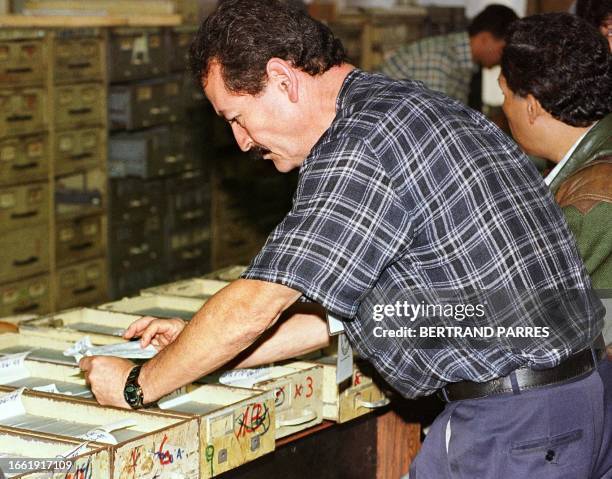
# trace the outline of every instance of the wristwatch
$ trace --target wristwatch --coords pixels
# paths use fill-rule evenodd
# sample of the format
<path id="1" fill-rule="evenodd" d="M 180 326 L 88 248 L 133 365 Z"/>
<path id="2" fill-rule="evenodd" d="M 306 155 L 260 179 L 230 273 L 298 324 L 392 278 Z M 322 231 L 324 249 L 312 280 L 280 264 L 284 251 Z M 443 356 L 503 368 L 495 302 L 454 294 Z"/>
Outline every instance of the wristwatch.
<path id="1" fill-rule="evenodd" d="M 138 377 L 142 366 L 138 365 L 133 368 L 130 372 L 126 381 L 124 388 L 124 396 L 125 400 L 132 409 L 139 409 L 144 406 L 143 401 L 143 392 L 141 387 L 138 382 Z"/>

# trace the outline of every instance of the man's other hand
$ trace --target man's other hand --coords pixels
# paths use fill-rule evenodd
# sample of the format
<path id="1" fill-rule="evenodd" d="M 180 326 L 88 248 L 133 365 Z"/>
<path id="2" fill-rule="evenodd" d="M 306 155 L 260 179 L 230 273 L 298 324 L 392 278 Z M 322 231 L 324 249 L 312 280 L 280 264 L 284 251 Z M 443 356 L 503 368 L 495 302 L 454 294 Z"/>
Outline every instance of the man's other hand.
<path id="1" fill-rule="evenodd" d="M 181 319 L 176 318 L 172 319 L 158 319 L 150 316 L 146 316 L 137 320 L 130 325 L 124 333 L 123 338 L 128 340 L 139 337 L 141 348 L 145 348 L 151 343 L 156 349 L 161 350 L 174 341 L 185 327 L 186 322 Z"/>

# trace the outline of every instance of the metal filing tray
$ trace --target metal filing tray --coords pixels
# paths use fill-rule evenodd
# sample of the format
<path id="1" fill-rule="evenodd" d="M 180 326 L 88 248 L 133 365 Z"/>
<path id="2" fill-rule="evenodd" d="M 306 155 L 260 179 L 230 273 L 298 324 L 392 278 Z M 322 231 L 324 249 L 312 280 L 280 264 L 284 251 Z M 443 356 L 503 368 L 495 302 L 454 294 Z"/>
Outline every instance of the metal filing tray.
<path id="1" fill-rule="evenodd" d="M 82 441 L 58 438 L 42 434 L 23 431 L 18 432 L 0 427 L 0 457 L 21 458 L 29 460 L 57 458 L 61 458 L 78 449 L 78 455 L 70 458 L 73 464 L 71 468 L 67 471 L 52 473 L 48 471 L 28 472 L 7 476 L 13 479 L 61 479 L 86 477 L 98 479 L 110 479 L 110 453 L 105 445 L 92 443 L 84 445 Z"/>
<path id="2" fill-rule="evenodd" d="M 96 126 L 104 124 L 105 114 L 104 110 L 105 104 L 105 86 L 101 83 L 83 83 L 79 84 L 64 85 L 56 87 L 54 110 L 56 128 L 61 129 L 74 129 L 86 126 Z"/>
<path id="3" fill-rule="evenodd" d="M 214 385 L 205 385 L 197 388 L 185 395 L 172 401 L 174 405 L 164 410 L 177 414 L 186 414 L 190 417 L 195 417 L 199 427 L 200 449 L 200 478 L 210 478 L 246 463 L 273 451 L 275 447 L 275 430 L 274 401 L 272 392 L 251 390 Z"/>
<path id="4" fill-rule="evenodd" d="M 86 382 L 83 372 L 75 365 L 57 364 L 47 362 L 43 362 L 38 360 L 26 359 L 24 362 L 24 368 L 27 372 L 25 377 L 16 377 L 8 378 L 0 375 L 0 386 L 5 392 L 23 387 L 33 390 L 36 388 L 54 385 L 57 390 L 57 394 L 88 399 L 95 398 Z"/>
<path id="5" fill-rule="evenodd" d="M 188 69 L 188 62 L 190 45 L 198 30 L 198 27 L 194 25 L 186 25 L 172 28 L 169 33 L 169 38 L 170 46 L 169 65 L 170 71 L 174 72 L 185 73 Z"/>
<path id="6" fill-rule="evenodd" d="M 110 230 L 109 241 L 112 246 L 110 261 L 113 278 L 124 272 L 129 272 L 137 268 L 143 268 L 160 261 L 162 256 L 163 248 L 162 242 L 161 217 L 157 215 L 151 215 L 144 221 L 125 223 L 112 223 Z"/>
<path id="7" fill-rule="evenodd" d="M 166 276 L 165 268 L 161 263 L 157 262 L 148 264 L 143 267 L 112 274 L 112 281 L 110 286 L 112 297 L 123 297 L 136 294 L 143 288 L 150 286 L 154 284 L 159 284 Z"/>
<path id="8" fill-rule="evenodd" d="M 49 246 L 49 236 L 48 225 L 45 224 L 7 232 L 0 234 L 0 283 L 19 280 L 21 278 L 46 272 L 49 268 L 49 259 L 50 255 Z"/>
<path id="9" fill-rule="evenodd" d="M 306 365 L 298 362 L 296 367 L 292 364 L 284 366 L 265 366 L 267 373 L 265 377 L 252 383 L 252 389 L 261 389 L 274 392 L 275 402 L 275 419 L 276 439 L 282 438 L 321 423 L 323 419 L 323 404 L 322 400 L 323 382 L 323 368 L 317 364 Z M 202 377 L 198 382 L 212 384 L 217 383 L 219 378 L 218 374 Z"/>
<path id="10" fill-rule="evenodd" d="M 103 80 L 103 60 L 104 42 L 99 29 L 80 28 L 73 30 L 60 30 L 56 32 L 55 46 L 53 54 L 54 70 L 54 80 L 56 84 L 69 83 L 77 81 Z"/>
<path id="11" fill-rule="evenodd" d="M 47 183 L 35 183 L 30 185 L 16 186 L 0 187 L 0 232 L 33 226 L 40 224 L 45 224 L 48 222 L 50 206 L 49 188 Z"/>
<path id="12" fill-rule="evenodd" d="M 104 152 L 104 148 L 107 133 L 104 129 L 98 128 L 86 128 L 77 130 L 59 132 L 56 134 L 55 157 L 55 171 L 56 175 L 64 175 L 90 168 L 103 166 L 105 161 Z"/>
<path id="13" fill-rule="evenodd" d="M 44 39 L 44 31 L 31 29 L 32 30 L 0 30 L 0 86 L 21 86 L 41 84 L 45 82 L 46 62 Z"/>
<path id="14" fill-rule="evenodd" d="M 19 89 L 15 88 L 11 89 L 0 89 L 0 133 L 0 137 L 4 137 L 9 136 L 39 132 L 46 130 L 47 126 L 46 103 L 47 99 L 45 90 L 35 87 Z"/>
<path id="15" fill-rule="evenodd" d="M 228 282 L 198 278 L 192 278 L 145 289 L 141 291 L 141 295 L 145 296 L 152 295 L 157 295 L 174 296 L 203 299 L 207 299 L 229 284 Z"/>
<path id="16" fill-rule="evenodd" d="M 18 315 L 27 313 L 34 314 L 39 314 L 48 313 L 51 309 L 50 286 L 50 279 L 49 275 L 35 277 L 6 284 L 0 286 L 0 317 Z"/>
<path id="17" fill-rule="evenodd" d="M 104 224 L 106 217 L 101 215 L 96 215 L 58 222 L 56 226 L 56 262 L 59 266 L 81 261 L 94 257 L 103 256 L 105 243 L 104 232 Z"/>
<path id="18" fill-rule="evenodd" d="M 180 129 L 164 127 L 159 127 L 140 132 L 117 134 L 109 137 L 109 176 L 119 178 L 128 177 L 151 178 L 164 176 L 181 172 L 192 168 L 193 164 L 185 155 L 186 143 L 184 131 Z"/>
<path id="19" fill-rule="evenodd" d="M 201 225 L 209 222 L 211 214 L 211 192 L 209 179 L 203 170 L 196 170 L 187 172 L 178 177 L 168 179 L 166 182 L 166 188 L 167 204 L 165 225 L 171 230 L 183 229 Z"/>
<path id="20" fill-rule="evenodd" d="M 39 180 L 47 180 L 49 164 L 48 159 L 49 155 L 47 137 L 44 133 L 26 136 L 0 139 L 0 184 L 11 184 L 28 183 Z"/>
<path id="21" fill-rule="evenodd" d="M 113 59 L 109 63 L 109 81 L 113 83 L 139 80 L 161 75 L 167 71 L 166 48 L 162 30 L 158 28 L 116 28 L 111 30 L 109 50 L 109 57 Z"/>
<path id="22" fill-rule="evenodd" d="M 39 318 L 25 321 L 20 324 L 20 333 L 26 335 L 44 336 L 64 341 L 76 341 L 88 335 L 92 343 L 97 345 L 114 344 L 125 342 L 122 338 L 124 330 L 141 316 L 87 308 L 75 308 Z"/>
<path id="23" fill-rule="evenodd" d="M 58 303 L 58 309 L 64 309 L 86 304 L 93 304 L 102 302 L 107 300 L 107 281 L 106 258 L 99 258 L 67 266 L 57 270 L 57 278 L 56 283 L 57 287 L 56 296 Z"/>
<path id="24" fill-rule="evenodd" d="M 312 364 L 317 364 L 323 366 L 324 370 L 323 401 L 323 418 L 340 423 L 346 422 L 370 412 L 377 408 L 385 406 L 390 403 L 385 395 L 372 380 L 371 376 L 361 370 L 366 368 L 355 363 L 353 367 L 353 373 L 351 379 L 340 385 L 336 383 L 337 360 L 336 356 L 326 356 L 321 358 L 298 363 L 291 363 L 292 366 Z"/>
<path id="25" fill-rule="evenodd" d="M 64 341 L 48 337 L 37 335 L 30 335 L 11 333 L 0 334 L 0 355 L 16 354 L 30 351 L 28 358 L 29 360 L 63 365 L 76 366 L 77 364 L 73 356 L 66 356 L 62 353 L 74 345 L 74 342 L 68 341 Z"/>
<path id="26" fill-rule="evenodd" d="M 110 179 L 110 199 L 112 216 L 113 222 L 130 222 L 143 221 L 153 215 L 159 216 L 164 204 L 163 185 L 162 180 L 155 180 L 147 181 L 140 179 Z"/>
<path id="27" fill-rule="evenodd" d="M 94 169 L 61 177 L 56 180 L 55 196 L 56 218 L 59 220 L 94 214 L 103 212 L 106 205 L 107 183 L 107 178 L 104 171 L 100 169 Z"/>
<path id="28" fill-rule="evenodd" d="M 107 446 L 111 456 L 111 478 L 136 477 L 140 479 L 164 478 L 169 479 L 179 477 L 187 479 L 195 479 L 199 477 L 199 438 L 197 421 L 180 416 L 150 411 L 134 411 L 100 406 L 86 400 L 42 393 L 24 392 L 21 398 L 26 414 L 0 421 L 5 427 L 18 432 L 25 430 L 42 432 L 64 438 L 76 439 L 89 430 L 122 421 L 132 421 L 137 425 L 113 432 L 119 444 Z"/>
<path id="29" fill-rule="evenodd" d="M 103 304 L 97 308 L 101 310 L 128 313 L 140 316 L 152 316 L 160 318 L 180 318 L 184 320 L 190 320 L 194 315 L 203 305 L 204 301 L 200 299 L 171 296 L 158 295 L 150 296 L 137 296 Z"/>
<path id="30" fill-rule="evenodd" d="M 112 129 L 133 130 L 181 121 L 182 108 L 181 95 L 181 77 L 170 77 L 169 78 L 150 80 L 128 85 L 118 85 L 110 87 L 108 100 L 109 110 L 109 119 Z"/>

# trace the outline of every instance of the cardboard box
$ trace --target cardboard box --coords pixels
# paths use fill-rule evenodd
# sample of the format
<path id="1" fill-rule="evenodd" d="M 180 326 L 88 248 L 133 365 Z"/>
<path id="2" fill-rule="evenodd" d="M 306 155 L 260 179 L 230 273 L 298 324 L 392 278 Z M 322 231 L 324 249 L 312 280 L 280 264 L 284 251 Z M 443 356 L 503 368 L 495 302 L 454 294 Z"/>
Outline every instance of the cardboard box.
<path id="1" fill-rule="evenodd" d="M 41 88 L 33 87 L 27 88 L 0 89 L 0 138 L 16 135 L 41 132 L 47 129 L 46 102 L 47 100 L 46 91 Z"/>
<path id="2" fill-rule="evenodd" d="M 57 288 L 55 296 L 57 299 L 57 305 L 58 309 L 73 308 L 77 306 L 88 305 L 102 302 L 108 299 L 107 286 L 108 279 L 106 265 L 106 258 L 99 258 L 63 267 L 57 270 L 57 276 L 55 284 Z"/>
<path id="3" fill-rule="evenodd" d="M 0 185 L 20 184 L 24 184 L 48 179 L 49 158 L 48 143 L 46 134 L 35 134 L 33 135 L 0 139 Z"/>
<path id="4" fill-rule="evenodd" d="M 146 296 L 152 295 L 173 296 L 192 298 L 196 298 L 206 300 L 216 293 L 221 289 L 229 284 L 229 282 L 199 278 L 192 278 L 145 289 L 141 291 L 141 295 Z"/>
<path id="5" fill-rule="evenodd" d="M 47 313 L 51 310 L 50 285 L 50 279 L 49 275 L 43 275 L 2 285 L 0 285 L 0 317 L 27 314 L 42 314 Z"/>
<path id="6" fill-rule="evenodd" d="M 14 230 L 3 233 L 0 237 L 0 283 L 15 281 L 25 277 L 36 275 L 48 271 L 50 258 L 49 243 L 48 239 L 49 235 L 48 224 L 43 224 L 22 229 Z"/>
<path id="7" fill-rule="evenodd" d="M 194 315 L 202 306 L 204 301 L 199 299 L 161 295 L 149 295 L 147 296 L 137 296 L 103 304 L 96 308 L 100 310 L 134 314 L 140 316 L 152 316 L 160 318 L 180 318 L 184 320 L 190 320 Z"/>
<path id="8" fill-rule="evenodd" d="M 56 133 L 55 150 L 55 175 L 65 175 L 89 169 L 106 166 L 105 148 L 107 132 L 101 128 L 85 128 L 77 130 L 65 131 Z"/>
<path id="9" fill-rule="evenodd" d="M 101 215 L 96 215 L 57 222 L 56 227 L 56 264 L 61 266 L 105 255 L 106 235 L 106 231 L 105 227 L 106 217 Z"/>
<path id="10" fill-rule="evenodd" d="M 24 228 L 41 224 L 47 225 L 50 212 L 50 197 L 48 183 L 41 183 L 19 186 L 0 187 L 0 232 Z"/>

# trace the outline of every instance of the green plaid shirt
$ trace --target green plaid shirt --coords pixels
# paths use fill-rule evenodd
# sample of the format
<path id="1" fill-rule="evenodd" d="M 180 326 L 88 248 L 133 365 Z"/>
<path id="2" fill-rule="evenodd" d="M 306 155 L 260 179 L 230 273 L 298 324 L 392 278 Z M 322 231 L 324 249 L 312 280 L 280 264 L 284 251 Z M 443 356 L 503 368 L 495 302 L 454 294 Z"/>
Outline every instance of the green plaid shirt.
<path id="1" fill-rule="evenodd" d="M 477 69 L 477 65 L 472 61 L 468 32 L 460 32 L 446 35 L 426 38 L 404 46 L 392 53 L 381 67 L 381 71 L 388 76 L 395 79 L 409 79 L 423 82 L 429 88 L 443 93 L 467 104 L 471 78 L 473 74 Z"/>

